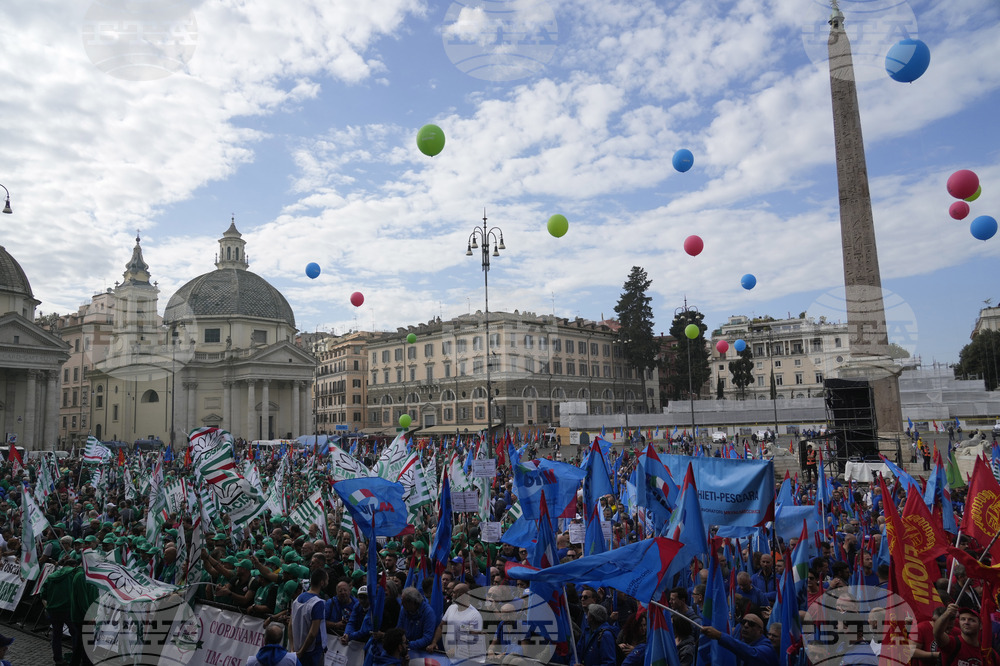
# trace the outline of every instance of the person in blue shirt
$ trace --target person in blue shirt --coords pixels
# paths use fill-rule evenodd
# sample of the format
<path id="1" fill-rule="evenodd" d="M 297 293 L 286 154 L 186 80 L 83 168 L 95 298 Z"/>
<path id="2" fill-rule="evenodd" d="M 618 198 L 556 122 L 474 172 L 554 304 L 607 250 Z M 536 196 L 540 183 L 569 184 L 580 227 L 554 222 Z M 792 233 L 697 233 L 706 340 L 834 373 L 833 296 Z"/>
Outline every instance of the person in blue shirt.
<path id="1" fill-rule="evenodd" d="M 752 575 L 751 580 L 753 587 L 763 593 L 767 600 L 767 605 L 773 605 L 776 598 L 776 587 L 777 583 L 775 574 L 773 568 L 773 560 L 770 554 L 766 553 L 761 555 L 760 560 L 760 567 L 758 572 Z"/>
<path id="2" fill-rule="evenodd" d="M 617 663 L 615 632 L 608 623 L 608 616 L 607 611 L 601 604 L 590 604 L 587 608 L 587 618 L 588 632 L 582 637 L 577 647 L 577 655 L 582 666 L 612 666 Z"/>
<path id="3" fill-rule="evenodd" d="M 742 571 L 737 574 L 737 586 L 736 593 L 741 595 L 749 601 L 751 606 L 759 608 L 764 608 L 771 605 L 768 601 L 766 596 L 758 589 L 753 586 L 751 582 L 751 576 L 748 572 Z"/>
<path id="4" fill-rule="evenodd" d="M 351 594 L 351 585 L 346 581 L 341 581 L 337 584 L 335 596 L 326 602 L 326 631 L 339 634 L 344 631 L 354 609 L 358 603 L 358 599 Z"/>
<path id="5" fill-rule="evenodd" d="M 709 640 L 714 640 L 719 642 L 722 647 L 736 656 L 737 660 L 737 666 L 778 666 L 778 656 L 770 639 L 766 636 L 763 620 L 755 614 L 748 614 L 743 617 L 741 635 L 741 639 L 730 636 L 711 626 L 705 626 L 702 631 L 702 637 L 699 649 L 700 663 L 710 664 Z"/>
<path id="6" fill-rule="evenodd" d="M 282 647 L 283 628 L 280 624 L 272 623 L 264 630 L 265 644 L 255 655 L 248 658 L 246 666 L 301 666 L 294 652 L 289 652 Z"/>
<path id="7" fill-rule="evenodd" d="M 343 634 L 341 637 L 341 644 L 346 645 L 351 641 L 360 641 L 364 642 L 368 640 L 371 634 L 371 611 L 368 590 L 367 586 L 362 586 L 358 591 L 357 598 L 358 602 L 354 607 Z"/>
<path id="8" fill-rule="evenodd" d="M 414 587 L 406 587 L 401 594 L 401 609 L 397 626 L 403 629 L 410 648 L 416 650 L 427 650 L 434 640 L 437 627 L 434 611 L 418 589 Z"/>
<path id="9" fill-rule="evenodd" d="M 309 590 L 298 596 L 291 604 L 291 617 L 289 641 L 295 650 L 296 655 L 303 666 L 319 666 L 323 665 L 327 634 L 325 628 L 326 606 L 321 594 L 328 581 L 328 575 L 324 569 L 317 569 L 311 573 Z"/>

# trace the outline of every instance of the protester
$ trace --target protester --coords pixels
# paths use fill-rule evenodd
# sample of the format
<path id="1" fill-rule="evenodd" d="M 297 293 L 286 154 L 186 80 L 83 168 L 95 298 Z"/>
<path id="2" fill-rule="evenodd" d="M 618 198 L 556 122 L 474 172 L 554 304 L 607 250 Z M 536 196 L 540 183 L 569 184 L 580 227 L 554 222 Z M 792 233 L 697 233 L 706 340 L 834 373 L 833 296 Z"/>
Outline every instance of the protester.
<path id="1" fill-rule="evenodd" d="M 272 623 L 267 626 L 264 633 L 265 645 L 254 655 L 247 660 L 247 666 L 299 666 L 300 662 L 295 654 L 284 649 L 281 645 L 284 631 L 281 625 Z"/>
<path id="2" fill-rule="evenodd" d="M 296 655 L 303 666 L 321 666 L 327 646 L 327 634 L 324 628 L 326 610 L 321 594 L 327 583 L 327 574 L 323 569 L 312 572 L 309 584 L 309 590 L 298 596 L 292 603 L 289 643 L 294 647 Z"/>

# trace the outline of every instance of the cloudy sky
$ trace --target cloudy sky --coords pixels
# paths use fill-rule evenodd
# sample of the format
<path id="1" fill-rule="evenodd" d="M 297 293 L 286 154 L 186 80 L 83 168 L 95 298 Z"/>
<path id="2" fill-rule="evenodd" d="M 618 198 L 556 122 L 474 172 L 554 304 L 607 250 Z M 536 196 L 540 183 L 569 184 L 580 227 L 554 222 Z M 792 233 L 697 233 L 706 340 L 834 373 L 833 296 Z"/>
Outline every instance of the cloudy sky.
<path id="1" fill-rule="evenodd" d="M 69 312 L 119 279 L 139 229 L 145 256 L 161 290 L 160 309 L 182 283 L 213 268 L 217 240 L 233 215 L 248 244 L 251 268 L 285 293 L 303 330 L 389 329 L 483 308 L 483 282 L 478 259 L 464 256 L 468 235 L 484 214 L 503 231 L 507 247 L 490 272 L 491 307 L 596 319 L 611 314 L 631 266 L 643 266 L 651 276 L 656 331 L 665 331 L 685 296 L 716 327 L 732 314 L 842 314 L 842 269 L 826 43 L 829 4 L 812 0 L 474 0 L 453 3 L 416 0 L 296 0 L 282 4 L 263 0 L 37 0 L 0 4 L 1 182 L 10 190 L 14 216 L 4 216 L 4 245 L 24 266 L 43 312 Z M 980 214 L 1000 215 L 1000 43 L 996 0 L 840 0 L 854 48 L 881 266 L 894 338 L 928 361 L 955 361 L 985 299 L 1000 300 L 993 285 L 1000 240 L 975 241 L 967 223 Z M 933 52 L 930 70 L 912 85 L 893 82 L 882 68 L 887 49 L 906 36 L 923 39 Z M 978 172 L 984 192 L 965 222 L 948 218 L 947 176 L 960 167 Z M 415 134 L 427 122 L 442 126 L 448 140 L 443 153 L 430 159 L 416 149 Z M 548 235 L 545 220 L 557 212 L 569 218 L 570 230 L 562 239 Z M 685 174 L 673 170 L 670 158 L 679 147 L 693 151 L 694 167 Z M 704 253 L 690 258 L 681 247 L 690 233 L 705 239 Z M 759 280 L 752 292 L 740 288 L 740 275 L 750 272 Z M 303 272 L 308 262 L 320 263 L 323 275 L 312 281 Z M 348 302 L 354 290 L 366 294 L 361 309 Z"/>

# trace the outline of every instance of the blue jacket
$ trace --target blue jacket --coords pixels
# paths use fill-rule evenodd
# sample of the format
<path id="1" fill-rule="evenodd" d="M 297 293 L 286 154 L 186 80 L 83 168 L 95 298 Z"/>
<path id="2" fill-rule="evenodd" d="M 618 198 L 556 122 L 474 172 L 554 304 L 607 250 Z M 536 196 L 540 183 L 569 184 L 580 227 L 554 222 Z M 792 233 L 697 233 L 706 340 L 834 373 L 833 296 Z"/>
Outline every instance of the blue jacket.
<path id="1" fill-rule="evenodd" d="M 645 662 L 645 657 L 647 644 L 644 642 L 635 646 L 629 654 L 625 656 L 622 666 L 642 666 Z"/>
<path id="2" fill-rule="evenodd" d="M 247 666 L 301 666 L 296 654 L 288 651 L 278 644 L 266 644 L 255 655 L 248 658 L 247 662 Z"/>
<path id="3" fill-rule="evenodd" d="M 753 645 L 749 645 L 741 640 L 723 633 L 718 642 L 725 648 L 736 655 L 738 666 L 778 666 L 778 656 L 768 636 L 761 636 Z"/>
<path id="4" fill-rule="evenodd" d="M 348 622 L 354 609 L 358 604 L 358 600 L 352 596 L 349 602 L 345 604 L 341 604 L 336 596 L 330 599 L 326 602 L 326 620 L 333 622 L 337 622 L 341 621 Z"/>
<path id="5" fill-rule="evenodd" d="M 367 641 L 371 633 L 371 615 L 370 606 L 367 610 L 358 602 L 354 607 L 344 633 L 350 641 Z"/>
<path id="6" fill-rule="evenodd" d="M 760 573 L 752 574 L 751 581 L 752 586 L 761 592 L 766 598 L 769 603 L 765 605 L 773 605 L 776 598 L 776 577 L 772 569 L 771 577 L 767 579 Z"/>
<path id="7" fill-rule="evenodd" d="M 750 590 L 745 592 L 739 587 L 736 588 L 736 593 L 748 599 L 752 605 L 762 608 L 771 605 L 763 592 L 751 584 Z"/>
<path id="8" fill-rule="evenodd" d="M 404 610 L 400 612 L 397 626 L 403 629 L 409 642 L 409 648 L 413 650 L 426 650 L 433 640 L 437 625 L 434 612 L 426 598 L 413 616 Z"/>
<path id="9" fill-rule="evenodd" d="M 581 639 L 578 645 L 578 657 L 584 666 L 615 666 L 617 662 L 615 641 L 616 637 L 615 632 L 608 623 L 604 623 L 595 629 L 587 632 Z"/>

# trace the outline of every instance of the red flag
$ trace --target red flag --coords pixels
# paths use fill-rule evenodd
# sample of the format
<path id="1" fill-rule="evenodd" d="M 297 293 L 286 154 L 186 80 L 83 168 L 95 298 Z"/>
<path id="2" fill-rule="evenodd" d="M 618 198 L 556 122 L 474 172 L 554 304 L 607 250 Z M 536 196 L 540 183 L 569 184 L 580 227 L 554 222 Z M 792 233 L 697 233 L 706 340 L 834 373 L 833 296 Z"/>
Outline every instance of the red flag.
<path id="1" fill-rule="evenodd" d="M 918 620 L 931 620 L 934 609 L 942 604 L 934 583 L 939 576 L 935 566 L 933 571 L 929 570 L 916 546 L 907 541 L 907 530 L 895 504 L 885 484 L 884 480 L 880 475 L 879 482 L 882 493 L 884 512 L 890 556 L 894 563 L 890 569 L 889 590 L 899 595 L 908 603 Z"/>
<path id="2" fill-rule="evenodd" d="M 509 432 L 503 444 L 497 447 L 496 453 L 497 465 L 498 468 L 502 467 L 507 465 L 506 457 L 507 449 L 509 442 Z"/>
<path id="3" fill-rule="evenodd" d="M 974 469 L 969 481 L 966 504 L 960 527 L 962 533 L 971 537 L 978 543 L 980 549 L 986 549 L 1000 529 L 1000 487 L 987 464 L 980 456 L 975 462 Z M 992 561 L 1000 563 L 1000 539 L 990 550 Z"/>
<path id="4" fill-rule="evenodd" d="M 118 465 L 120 467 L 125 465 L 125 461 L 124 450 L 121 448 L 119 448 L 117 457 Z"/>
<path id="5" fill-rule="evenodd" d="M 12 442 L 9 446 L 9 450 L 8 461 L 14 463 L 14 470 L 17 471 L 20 467 L 24 467 L 23 459 L 17 448 Z"/>
<path id="6" fill-rule="evenodd" d="M 185 461 L 184 463 L 185 467 L 190 467 L 192 461 L 191 456 L 191 448 L 189 445 L 185 450 Z"/>
<path id="7" fill-rule="evenodd" d="M 946 553 L 950 543 L 944 533 L 940 518 L 934 519 L 920 494 L 912 487 L 909 491 L 902 515 L 902 519 L 906 543 L 913 546 L 931 571 L 937 568 L 936 558 Z"/>

